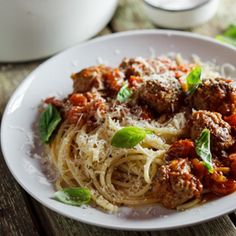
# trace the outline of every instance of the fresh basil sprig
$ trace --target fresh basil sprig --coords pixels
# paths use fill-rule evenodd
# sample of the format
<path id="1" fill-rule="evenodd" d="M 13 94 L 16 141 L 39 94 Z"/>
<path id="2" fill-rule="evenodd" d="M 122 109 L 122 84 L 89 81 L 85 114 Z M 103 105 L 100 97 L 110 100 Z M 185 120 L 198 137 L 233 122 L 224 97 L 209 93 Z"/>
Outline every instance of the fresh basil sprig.
<path id="1" fill-rule="evenodd" d="M 44 143 L 48 143 L 52 134 L 60 122 L 61 121 L 61 117 L 59 112 L 53 105 L 49 104 L 42 114 L 40 115 L 39 122 L 39 134 L 41 139 Z"/>
<path id="2" fill-rule="evenodd" d="M 234 46 L 236 46 L 236 24 L 233 24 L 229 25 L 225 32 L 224 31 L 223 35 L 218 35 L 217 34 L 216 39 L 224 43 L 226 43 L 230 44 Z"/>
<path id="3" fill-rule="evenodd" d="M 189 95 L 190 94 L 192 94 L 197 88 L 201 83 L 201 76 L 202 70 L 200 66 L 198 66 L 194 68 L 188 75 L 186 79 L 187 87 Z"/>
<path id="4" fill-rule="evenodd" d="M 227 44 L 232 44 L 230 45 L 236 46 L 236 37 L 234 38 L 229 37 L 222 35 L 217 35 L 216 38 L 217 40 Z"/>
<path id="5" fill-rule="evenodd" d="M 120 148 L 131 148 L 135 146 L 140 142 L 145 139 L 145 138 L 147 134 L 151 134 L 153 133 L 152 131 L 137 127 L 131 126 L 127 126 L 129 127 L 125 127 L 116 132 L 112 138 L 111 145 Z"/>
<path id="6" fill-rule="evenodd" d="M 224 33 L 224 36 L 230 37 L 236 39 L 236 24 L 230 24 Z"/>
<path id="7" fill-rule="evenodd" d="M 209 173 L 213 173 L 214 169 L 213 168 L 212 157 L 210 149 L 210 132 L 209 130 L 205 128 L 201 133 L 199 138 L 196 141 L 196 145 L 195 149 L 197 154 L 202 160 Z"/>
<path id="8" fill-rule="evenodd" d="M 91 194 L 88 188 L 80 187 L 77 187 L 73 188 L 65 188 L 54 193 L 54 199 L 66 204 L 75 206 L 79 206 L 90 203 L 91 198 Z"/>
<path id="9" fill-rule="evenodd" d="M 117 95 L 117 100 L 120 102 L 126 102 L 132 94 L 132 91 L 128 88 L 128 84 L 127 83 L 123 85 L 119 91 Z"/>

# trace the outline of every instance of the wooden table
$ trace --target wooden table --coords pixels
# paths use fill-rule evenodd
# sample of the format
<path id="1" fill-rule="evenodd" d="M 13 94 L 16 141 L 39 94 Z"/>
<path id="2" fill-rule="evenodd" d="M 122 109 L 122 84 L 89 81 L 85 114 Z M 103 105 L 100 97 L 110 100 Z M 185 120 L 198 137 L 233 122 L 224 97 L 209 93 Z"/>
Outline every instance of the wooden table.
<path id="1" fill-rule="evenodd" d="M 17 183 L 7 168 L 0 149 L 0 171 L 1 175 L 0 182 L 0 235 L 79 235 L 84 236 L 89 235 L 93 236 L 110 235 L 116 236 L 121 235 L 125 236 L 132 235 L 155 236 L 160 235 L 164 236 L 173 235 L 222 235 L 236 235 L 236 214 L 232 213 L 206 223 L 190 227 L 167 231 L 143 232 L 131 232 L 110 230 L 88 225 L 69 219 L 51 211 L 37 202 L 26 193 Z M 148 21 L 142 10 L 141 0 L 120 0 L 118 8 L 112 20 L 104 30 L 99 35 L 109 34 L 115 32 L 136 29 L 156 28 L 153 24 Z M 27 63 L 9 64 L 0 64 L 0 120 L 5 106 L 9 98 L 15 89 L 24 78 L 43 61 L 41 60 Z M 210 22 L 201 26 L 188 30 L 205 35 L 214 36 L 219 33 L 230 23 L 236 20 L 236 0 L 221 0 L 221 4 L 217 14 Z"/>

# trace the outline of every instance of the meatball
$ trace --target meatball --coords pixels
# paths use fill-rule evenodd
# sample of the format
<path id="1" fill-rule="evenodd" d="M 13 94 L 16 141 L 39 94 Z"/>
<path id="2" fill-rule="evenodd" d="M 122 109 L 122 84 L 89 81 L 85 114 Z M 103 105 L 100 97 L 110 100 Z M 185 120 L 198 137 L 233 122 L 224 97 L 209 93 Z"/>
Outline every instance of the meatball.
<path id="1" fill-rule="evenodd" d="M 105 88 L 106 84 L 107 76 L 110 79 L 112 72 L 113 74 L 114 69 L 104 66 L 93 66 L 95 67 L 90 67 L 82 70 L 79 72 L 72 75 L 73 82 L 74 92 L 81 93 L 83 93 L 91 91 L 95 89 L 98 90 L 102 90 Z"/>
<path id="2" fill-rule="evenodd" d="M 166 154 L 165 160 L 169 160 L 168 161 L 178 158 L 192 158 L 196 156 L 195 150 L 195 146 L 193 141 L 188 139 L 183 139 L 185 140 L 178 140 L 173 143 L 169 149 Z"/>
<path id="3" fill-rule="evenodd" d="M 178 111 L 180 109 L 182 101 L 183 101 L 183 92 L 181 88 L 181 86 L 177 79 L 173 78 L 163 78 L 159 76 L 152 76 L 152 79 L 147 80 L 141 87 L 139 91 L 139 100 L 148 105 L 153 109 L 159 113 L 170 113 Z"/>
<path id="4" fill-rule="evenodd" d="M 212 151 L 220 151 L 228 149 L 234 142 L 234 141 L 231 135 L 231 128 L 229 124 L 222 119 L 222 115 L 220 113 L 201 110 L 199 111 L 193 112 L 192 116 L 189 123 L 190 131 L 190 135 L 192 139 L 198 139 L 203 129 L 205 128 L 209 129 L 209 130 L 211 134 L 211 147 Z"/>
<path id="5" fill-rule="evenodd" d="M 130 76 L 140 76 L 140 77 L 144 76 L 148 76 L 155 73 L 158 73 L 160 69 L 159 67 L 159 63 L 157 60 L 153 59 L 146 59 L 139 57 L 135 58 L 125 58 L 121 63 L 119 67 L 124 73 L 126 78 L 129 79 Z"/>
<path id="6" fill-rule="evenodd" d="M 194 198 L 199 198 L 203 190 L 203 186 L 199 180 L 191 173 L 191 162 L 187 159 L 183 159 L 179 158 L 181 159 L 176 159 L 172 161 L 168 164 L 161 166 L 159 170 L 156 178 L 156 182 L 153 188 L 153 192 L 163 205 L 164 207 L 168 208 L 173 209 L 182 204 Z"/>
<path id="7" fill-rule="evenodd" d="M 206 110 L 218 112 L 222 114 L 223 115 L 228 115 L 232 114 L 235 110 L 236 104 L 236 89 L 229 83 L 226 80 L 219 78 L 217 79 L 208 79 L 203 81 L 202 83 L 192 95 L 189 99 L 190 99 L 190 105 L 194 108 L 198 110 Z"/>

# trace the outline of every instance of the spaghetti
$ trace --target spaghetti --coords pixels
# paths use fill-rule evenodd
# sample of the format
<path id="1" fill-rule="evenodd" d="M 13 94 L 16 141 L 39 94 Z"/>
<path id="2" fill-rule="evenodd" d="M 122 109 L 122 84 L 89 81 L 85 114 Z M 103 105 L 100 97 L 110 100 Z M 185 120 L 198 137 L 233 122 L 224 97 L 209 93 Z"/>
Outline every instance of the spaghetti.
<path id="1" fill-rule="evenodd" d="M 110 146 L 112 135 L 121 128 L 120 122 L 114 121 L 108 113 L 103 124 L 90 132 L 86 132 L 86 125 L 80 128 L 78 126 L 64 122 L 59 129 L 57 135 L 50 145 L 51 155 L 51 159 L 60 174 L 55 184 L 57 189 L 61 189 L 69 186 L 70 187 L 82 186 L 90 189 L 92 194 L 92 198 L 96 204 L 109 211 L 113 211 L 117 210 L 117 206 L 124 205 L 129 206 L 149 204 L 159 202 L 153 195 L 152 190 L 152 181 L 156 174 L 159 166 L 163 163 L 164 155 L 169 148 L 168 139 L 170 135 L 172 140 L 180 137 L 183 133 L 182 127 L 177 127 L 174 123 L 178 122 L 181 115 L 184 120 L 183 114 L 177 114 L 168 124 L 169 128 L 165 128 L 165 124 L 151 124 L 148 122 L 140 122 L 143 126 L 153 131 L 153 134 L 148 136 L 142 143 L 130 149 L 121 149 Z M 130 117 L 121 121 L 122 125 L 134 124 L 136 122 Z M 154 152 L 153 148 L 157 149 Z"/>
<path id="2" fill-rule="evenodd" d="M 236 188 L 234 177 L 235 170 L 232 166 L 233 161 L 226 161 L 219 158 L 219 150 L 231 155 L 230 147 L 234 145 L 234 138 L 231 130 L 233 121 L 226 123 L 220 115 L 213 122 L 208 122 L 218 110 L 202 111 L 192 111 L 192 109 L 202 110 L 201 104 L 195 104 L 194 96 L 198 95 L 202 86 L 227 86 L 227 93 L 234 93 L 228 82 L 217 82 L 218 72 L 213 71 L 210 64 L 202 65 L 186 62 L 178 54 L 176 58 L 162 57 L 155 59 L 124 59 L 118 69 L 104 66 L 90 67 L 72 75 L 75 90 L 67 98 L 60 100 L 53 97 L 47 98 L 45 102 L 55 107 L 60 113 L 62 120 L 51 138 L 48 146 L 50 161 L 57 170 L 58 176 L 55 182 L 55 188 L 59 190 L 69 187 L 85 187 L 89 189 L 94 203 L 104 209 L 111 212 L 117 211 L 119 206 L 139 206 L 161 202 L 166 207 L 170 208 L 185 209 L 193 206 L 200 202 L 205 192 L 220 193 L 216 190 L 222 183 L 219 179 L 223 176 L 233 183 L 224 194 L 232 193 Z M 198 155 L 193 141 L 200 137 L 200 133 L 204 128 L 210 130 L 218 154 L 213 152 L 213 161 L 210 163 L 214 169 L 213 175 L 204 166 L 206 161 L 203 157 Z M 114 135 L 125 127 L 138 127 L 146 132 L 141 141 L 131 147 L 123 148 L 111 145 Z M 201 66 L 204 80 L 197 85 L 193 94 L 188 93 L 188 82 L 191 77 L 196 66 Z M 222 144 L 215 133 L 217 125 L 228 130 L 228 134 L 220 134 L 228 138 L 228 144 Z M 220 114 L 231 115 L 235 112 L 228 105 L 234 104 L 234 100 L 226 101 L 228 110 L 225 114 L 221 109 Z M 200 116 L 202 116 L 202 127 L 196 127 Z M 214 82 L 204 84 L 208 78 Z M 214 101 L 209 100 L 212 109 Z M 211 189 L 211 185 L 216 186 L 215 190 Z M 227 173 L 220 171 L 227 169 Z"/>

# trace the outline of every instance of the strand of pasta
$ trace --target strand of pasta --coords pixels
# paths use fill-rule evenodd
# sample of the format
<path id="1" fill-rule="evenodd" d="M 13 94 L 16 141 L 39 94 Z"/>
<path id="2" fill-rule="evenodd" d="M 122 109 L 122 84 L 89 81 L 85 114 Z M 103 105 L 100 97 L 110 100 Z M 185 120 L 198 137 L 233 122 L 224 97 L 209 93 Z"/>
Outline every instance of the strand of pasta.
<path id="1" fill-rule="evenodd" d="M 77 182 L 79 186 L 83 186 L 89 187 L 90 190 L 92 195 L 92 199 L 99 205 L 100 205 L 105 209 L 109 211 L 116 211 L 117 207 L 110 203 L 100 195 L 98 194 L 96 190 L 95 190 L 90 186 L 86 186 L 89 184 L 84 182 L 83 182 L 80 177 L 81 177 L 74 167 L 73 163 L 70 158 L 63 158 L 64 155 L 67 157 L 71 156 L 70 155 L 69 150 L 68 148 L 64 149 L 64 145 L 60 142 L 56 142 L 55 144 L 54 142 L 54 157 L 58 157 L 57 164 L 58 162 L 57 167 L 58 167 L 61 174 L 56 184 L 58 189 L 62 188 L 62 182 L 65 181 L 68 186 L 68 187 L 72 187 L 72 183 L 69 180 L 69 178 L 73 177 Z M 62 138 L 58 137 L 58 140 L 67 140 L 68 143 L 70 137 L 72 140 L 73 133 L 71 132 L 73 128 L 72 126 L 65 134 L 65 137 Z M 66 179 L 66 175 L 62 175 L 65 174 L 65 169 L 64 171 L 63 166 L 68 166 L 70 170 L 71 175 L 67 178 Z M 64 159 L 66 161 L 66 165 L 62 160 Z M 55 150 L 59 151 L 57 152 L 59 153 L 55 153 Z M 61 135 L 64 132 L 60 132 Z M 66 143 L 67 147 L 69 146 Z M 60 150 L 64 150 L 63 152 Z M 63 126 L 62 129 L 64 128 Z M 66 153 L 64 152 L 67 151 Z"/>
<path id="2" fill-rule="evenodd" d="M 58 160 L 57 161 L 57 168 L 58 168 L 60 173 L 61 173 L 62 178 L 57 185 L 59 189 L 62 181 L 63 183 L 63 181 L 67 184 L 71 186 L 71 185 L 75 185 L 70 181 L 71 177 L 71 176 L 63 175 L 63 172 L 65 175 L 65 167 L 67 170 L 68 166 L 69 165 L 71 169 L 70 161 L 70 163 L 65 163 L 64 164 L 63 159 L 67 159 L 62 157 L 65 156 L 69 156 L 68 152 L 70 151 L 68 147 L 70 146 L 74 135 L 73 128 L 72 126 L 63 136 L 64 137 L 58 139 L 62 141 L 58 143 L 56 141 L 56 147 L 55 147 L 58 152 L 58 154 L 54 154 L 53 156 L 57 156 Z M 93 174 L 92 177 L 93 175 L 92 179 L 96 179 Z M 127 199 L 126 201 L 127 203 L 132 204 L 132 202 L 127 202 Z M 74 179 L 77 174 L 74 173 Z M 60 148 L 57 147 L 57 145 L 60 145 Z M 146 189 L 149 189 L 149 186 L 147 186 Z M 143 193 L 144 194 L 146 190 L 141 192 Z M 110 183 L 110 186 L 112 186 L 112 183 Z M 82 183 L 80 182 L 79 184 L 81 185 Z M 100 189 L 98 185 L 98 189 Z M 62 134 L 63 132 L 59 133 Z M 145 201 L 147 201 L 146 198 Z M 79 182 L 78 179 L 77 181 Z M 119 159 L 118 157 L 117 159 Z M 142 157 L 141 159 L 143 159 Z"/>
<path id="3" fill-rule="evenodd" d="M 119 129 L 118 123 L 108 118 L 104 123 L 90 133 L 86 133 L 86 125 L 83 127 L 67 124 L 66 122 L 62 123 L 55 138 L 50 146 L 52 162 L 58 168 L 59 176 L 55 184 L 58 189 L 65 187 L 81 186 L 89 188 L 91 192 L 93 201 L 103 208 L 109 211 L 115 211 L 119 205 L 141 205 L 159 202 L 151 192 L 153 178 L 156 174 L 159 166 L 163 163 L 163 158 L 166 151 L 169 147 L 168 142 L 172 139 L 176 139 L 181 133 L 180 129 L 168 127 L 156 127 L 153 125 L 145 125 L 145 127 L 153 131 L 155 135 L 149 137 L 141 144 L 131 149 L 117 149 L 107 144 L 110 136 Z M 96 139 L 104 145 L 102 151 L 94 156 L 93 149 L 84 148 L 91 139 Z M 83 135 L 83 142 L 80 141 Z"/>
<path id="4" fill-rule="evenodd" d="M 101 195 L 89 184 L 88 183 L 83 181 L 80 174 L 76 170 L 73 165 L 71 161 L 70 163 L 68 163 L 69 166 L 72 174 L 73 176 L 76 180 L 79 186 L 86 187 L 90 189 L 92 199 L 95 203 L 99 205 L 103 208 L 111 212 L 117 211 L 117 206 L 114 205 L 110 203 Z"/>

